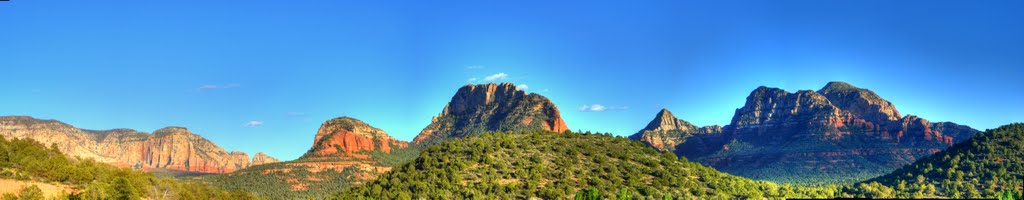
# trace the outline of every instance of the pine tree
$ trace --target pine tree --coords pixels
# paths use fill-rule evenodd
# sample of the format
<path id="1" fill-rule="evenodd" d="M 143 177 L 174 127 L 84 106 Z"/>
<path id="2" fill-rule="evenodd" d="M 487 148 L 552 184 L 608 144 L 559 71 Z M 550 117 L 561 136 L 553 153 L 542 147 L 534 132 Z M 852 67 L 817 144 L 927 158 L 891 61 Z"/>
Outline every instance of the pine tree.
<path id="1" fill-rule="evenodd" d="M 631 200 L 633 199 L 632 195 L 629 190 L 625 189 L 621 189 L 618 194 L 617 199 L 622 200 Z"/>
<path id="2" fill-rule="evenodd" d="M 28 187 L 26 187 L 21 189 L 18 196 L 18 200 L 40 200 L 44 199 L 44 196 L 41 189 L 37 186 L 36 185 L 32 185 Z"/>
<path id="3" fill-rule="evenodd" d="M 112 194 L 110 195 L 112 199 L 119 200 L 134 200 L 139 199 L 139 196 L 128 180 L 122 177 L 117 177 L 119 178 L 115 178 L 111 184 L 111 189 Z"/>
<path id="4" fill-rule="evenodd" d="M 588 191 L 587 198 L 588 196 L 588 200 L 598 200 L 601 198 L 599 190 L 596 188 L 592 188 Z"/>

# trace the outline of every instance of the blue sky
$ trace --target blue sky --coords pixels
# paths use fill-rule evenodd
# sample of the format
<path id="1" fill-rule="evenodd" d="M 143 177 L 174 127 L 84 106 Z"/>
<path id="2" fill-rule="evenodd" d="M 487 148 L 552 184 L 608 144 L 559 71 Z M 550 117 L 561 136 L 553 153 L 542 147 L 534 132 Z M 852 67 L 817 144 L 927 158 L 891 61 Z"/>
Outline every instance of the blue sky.
<path id="1" fill-rule="evenodd" d="M 818 89 L 834 79 L 872 90 L 895 104 L 903 114 L 916 114 L 932 121 L 951 121 L 982 129 L 1024 120 L 1024 11 L 1021 1 L 806 1 L 667 1 L 630 4 L 623 1 L 553 2 L 549 1 L 381 2 L 302 1 L 284 3 L 280 1 L 72 1 L 14 0 L 0 3 L 0 89 L 0 115 L 23 115 L 59 120 L 86 129 L 130 128 L 148 132 L 167 126 L 184 126 L 229 150 L 262 151 L 279 158 L 295 159 L 308 149 L 321 122 L 339 116 L 356 117 L 403 140 L 410 140 L 440 111 L 460 85 L 486 82 L 485 77 L 504 74 L 495 80 L 528 85 L 527 91 L 545 95 L 557 104 L 570 128 L 629 135 L 646 125 L 661 107 L 697 125 L 727 124 L 751 90 L 763 85 L 789 90 Z M 598 104 L 609 109 L 599 112 L 582 112 L 581 106 Z"/>

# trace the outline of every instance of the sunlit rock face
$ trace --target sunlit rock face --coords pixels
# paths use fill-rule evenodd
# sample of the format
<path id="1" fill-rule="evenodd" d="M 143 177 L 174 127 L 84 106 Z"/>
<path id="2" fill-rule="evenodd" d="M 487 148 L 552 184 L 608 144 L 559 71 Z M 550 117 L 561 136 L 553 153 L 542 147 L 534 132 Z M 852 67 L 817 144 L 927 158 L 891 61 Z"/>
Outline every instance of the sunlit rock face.
<path id="1" fill-rule="evenodd" d="M 236 172 L 228 175 L 258 174 L 269 175 L 286 180 L 291 186 L 290 191 L 305 191 L 325 183 L 336 183 L 355 184 L 374 179 L 379 175 L 391 170 L 392 166 L 381 163 L 376 160 L 392 156 L 393 152 L 409 148 L 409 142 L 397 140 L 384 131 L 355 118 L 347 117 L 339 117 L 323 122 L 313 138 L 313 144 L 307 152 L 299 158 L 294 160 L 256 167 Z M 254 163 L 260 155 L 256 155 L 254 159 Z"/>
<path id="2" fill-rule="evenodd" d="M 252 165 L 260 165 L 264 164 L 277 163 L 281 161 L 277 159 L 267 155 L 262 152 L 259 152 L 253 156 L 252 161 Z"/>
<path id="3" fill-rule="evenodd" d="M 720 133 L 697 134 L 684 131 L 696 128 L 688 123 L 672 123 L 660 115 L 646 128 L 631 138 L 645 142 L 658 149 L 672 151 L 687 158 L 729 173 L 757 179 L 788 181 L 802 177 L 840 177 L 851 174 L 861 177 L 877 176 L 944 149 L 957 142 L 964 140 L 979 132 L 972 128 L 947 122 L 933 123 L 913 115 L 902 116 L 891 102 L 884 100 L 872 91 L 841 82 L 831 82 L 818 91 L 806 90 L 791 92 L 776 88 L 760 87 L 750 93 L 744 106 L 736 110 L 729 125 L 722 127 Z M 679 129 L 673 134 L 654 134 L 658 128 L 665 130 Z M 679 128 L 672 128 L 675 124 L 684 124 Z"/>
<path id="4" fill-rule="evenodd" d="M 701 134 L 719 134 L 722 130 L 722 126 L 710 126 L 698 127 L 684 120 L 678 119 L 667 109 L 662 109 L 648 125 L 643 129 L 629 137 L 631 139 L 641 141 L 657 149 L 664 151 L 675 151 L 677 146 L 691 136 Z"/>
<path id="5" fill-rule="evenodd" d="M 439 115 L 434 117 L 431 124 L 424 128 L 414 140 L 415 144 L 431 143 L 454 137 L 463 137 L 490 131 L 544 130 L 560 132 L 568 129 L 557 107 L 545 97 L 534 93 L 528 93 L 519 89 L 512 83 L 469 85 L 461 87 L 451 99 Z"/>
<path id="6" fill-rule="evenodd" d="M 242 152 L 229 152 L 200 136 L 192 133 L 184 127 L 168 127 L 157 130 L 151 134 L 128 129 L 118 129 L 99 131 L 80 129 L 55 120 L 41 120 L 25 116 L 0 117 L 0 135 L 7 137 L 32 139 L 47 145 L 52 145 L 72 156 L 94 159 L 98 161 L 123 166 L 128 166 L 146 170 L 156 168 L 208 173 L 227 173 L 253 165 L 248 155 Z"/>
<path id="7" fill-rule="evenodd" d="M 314 139 L 314 144 L 308 152 L 302 158 L 337 157 L 353 157 L 365 159 L 369 157 L 368 152 L 375 151 L 390 153 L 393 148 L 404 148 L 408 146 L 408 142 L 400 141 L 393 138 L 382 130 L 371 126 L 357 119 L 346 117 L 341 117 L 325 121 L 319 129 Z"/>

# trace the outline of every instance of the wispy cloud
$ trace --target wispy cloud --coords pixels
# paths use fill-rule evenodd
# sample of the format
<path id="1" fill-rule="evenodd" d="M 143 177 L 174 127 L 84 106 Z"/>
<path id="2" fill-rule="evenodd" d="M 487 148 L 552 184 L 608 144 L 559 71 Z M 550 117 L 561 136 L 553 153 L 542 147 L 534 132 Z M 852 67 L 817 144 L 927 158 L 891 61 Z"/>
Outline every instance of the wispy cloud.
<path id="1" fill-rule="evenodd" d="M 605 106 L 598 104 L 594 104 L 592 105 L 584 105 L 580 107 L 579 108 L 580 111 L 587 112 L 598 112 L 605 111 L 607 108 Z"/>
<path id="2" fill-rule="evenodd" d="M 198 90 L 203 91 L 217 90 L 224 89 L 229 89 L 239 87 L 237 86 L 241 86 L 237 84 L 230 84 L 226 85 L 205 85 L 198 87 Z"/>
<path id="3" fill-rule="evenodd" d="M 470 78 L 469 77 L 468 82 L 472 83 L 478 80 L 477 78 Z"/>
<path id="4" fill-rule="evenodd" d="M 529 89 L 529 87 L 525 84 L 521 84 L 517 86 L 520 90 L 524 90 L 524 91 Z"/>
<path id="5" fill-rule="evenodd" d="M 584 105 L 578 108 L 579 111 L 584 112 L 600 112 L 614 110 L 625 110 L 630 108 L 627 106 L 606 106 L 599 104 L 593 104 L 591 105 Z"/>
<path id="6" fill-rule="evenodd" d="M 484 80 L 485 81 L 492 81 L 506 79 L 508 75 L 505 73 L 498 73 L 493 75 L 485 77 Z"/>
<path id="7" fill-rule="evenodd" d="M 473 70 L 474 69 L 481 69 L 485 68 L 485 66 L 479 65 L 474 65 L 465 67 L 467 69 Z"/>
<path id="8" fill-rule="evenodd" d="M 261 121 L 251 121 L 249 122 L 244 124 L 244 126 L 249 127 L 256 127 L 261 126 L 265 123 Z"/>

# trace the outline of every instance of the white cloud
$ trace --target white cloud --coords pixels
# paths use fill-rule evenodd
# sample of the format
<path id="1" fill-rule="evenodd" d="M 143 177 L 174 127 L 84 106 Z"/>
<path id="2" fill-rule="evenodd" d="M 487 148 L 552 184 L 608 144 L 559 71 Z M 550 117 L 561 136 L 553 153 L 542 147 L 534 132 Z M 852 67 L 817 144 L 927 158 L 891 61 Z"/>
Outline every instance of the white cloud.
<path id="1" fill-rule="evenodd" d="M 198 90 L 203 91 L 216 90 L 223 89 L 227 89 L 234 88 L 240 86 L 237 84 L 229 84 L 227 85 L 204 85 L 199 87 Z"/>
<path id="2" fill-rule="evenodd" d="M 212 90 L 220 88 L 218 87 L 220 86 L 212 85 L 204 85 L 197 88 L 200 90 Z"/>
<path id="3" fill-rule="evenodd" d="M 261 121 L 251 121 L 245 124 L 244 125 L 244 126 L 251 127 L 255 127 L 262 126 L 264 123 Z"/>
<path id="4" fill-rule="evenodd" d="M 474 65 L 472 66 L 467 66 L 466 69 L 481 69 L 485 68 L 485 66 L 479 65 Z"/>
<path id="5" fill-rule="evenodd" d="M 520 90 L 524 90 L 524 91 L 529 89 L 529 87 L 525 84 L 521 84 L 517 86 Z"/>
<path id="6" fill-rule="evenodd" d="M 492 81 L 499 80 L 507 78 L 508 75 L 505 73 L 498 73 L 493 75 L 485 77 L 484 80 L 485 81 Z"/>
<path id="7" fill-rule="evenodd" d="M 584 112 L 599 112 L 615 110 L 625 110 L 630 108 L 627 106 L 606 106 L 599 104 L 593 104 L 591 105 L 584 105 L 578 108 L 579 111 Z"/>
<path id="8" fill-rule="evenodd" d="M 469 77 L 468 82 L 472 83 L 478 80 L 477 78 L 470 78 Z"/>
<path id="9" fill-rule="evenodd" d="M 587 112 L 598 112 L 605 111 L 607 108 L 605 106 L 598 104 L 595 104 L 591 105 L 584 105 L 579 108 L 580 111 Z"/>

